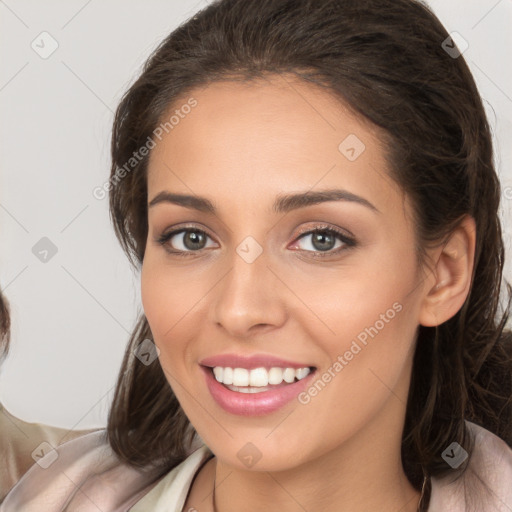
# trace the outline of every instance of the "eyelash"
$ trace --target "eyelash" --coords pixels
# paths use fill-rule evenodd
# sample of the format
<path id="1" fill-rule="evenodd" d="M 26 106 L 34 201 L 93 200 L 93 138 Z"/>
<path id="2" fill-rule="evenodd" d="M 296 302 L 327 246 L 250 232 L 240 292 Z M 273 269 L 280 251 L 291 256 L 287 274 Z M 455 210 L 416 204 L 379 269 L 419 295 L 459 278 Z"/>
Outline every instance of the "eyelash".
<path id="1" fill-rule="evenodd" d="M 300 233 L 295 240 L 297 241 L 304 237 L 318 232 L 330 235 L 334 235 L 341 240 L 344 245 L 335 250 L 323 251 L 312 251 L 302 250 L 314 258 L 323 258 L 335 255 L 349 248 L 355 247 L 357 243 L 355 239 L 336 229 L 325 225 L 317 225 L 307 231 Z M 201 252 L 204 248 L 196 251 L 186 251 L 171 249 L 165 247 L 169 240 L 174 236 L 181 233 L 192 232 L 200 233 L 211 238 L 204 230 L 191 226 L 189 227 L 183 227 L 160 235 L 156 240 L 157 243 L 166 248 L 168 252 L 174 255 L 182 257 L 189 257 Z"/>

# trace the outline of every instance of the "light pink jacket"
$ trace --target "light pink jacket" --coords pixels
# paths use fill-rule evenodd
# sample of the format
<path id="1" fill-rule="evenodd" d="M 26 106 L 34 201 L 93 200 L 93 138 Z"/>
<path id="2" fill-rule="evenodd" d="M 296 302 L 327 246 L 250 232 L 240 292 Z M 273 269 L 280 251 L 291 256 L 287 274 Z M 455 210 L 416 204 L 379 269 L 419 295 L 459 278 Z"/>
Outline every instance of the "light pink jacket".
<path id="1" fill-rule="evenodd" d="M 47 454 L 26 473 L 14 487 L 0 506 L 0 512 L 107 512 L 182 512 L 188 491 L 194 476 L 205 460 L 212 456 L 212 452 L 204 444 L 191 453 L 187 458 L 162 478 L 156 478 L 150 473 L 136 470 L 120 462 L 112 451 L 106 440 L 106 430 L 99 430 L 63 444 Z M 475 446 L 468 468 L 461 478 L 455 480 L 451 473 L 441 479 L 433 478 L 429 512 L 512 512 L 512 450 L 504 441 L 487 430 L 470 422 L 466 423 L 475 436 Z M 453 467 L 457 466 L 464 454 L 453 445 L 443 452 L 443 458 Z"/>

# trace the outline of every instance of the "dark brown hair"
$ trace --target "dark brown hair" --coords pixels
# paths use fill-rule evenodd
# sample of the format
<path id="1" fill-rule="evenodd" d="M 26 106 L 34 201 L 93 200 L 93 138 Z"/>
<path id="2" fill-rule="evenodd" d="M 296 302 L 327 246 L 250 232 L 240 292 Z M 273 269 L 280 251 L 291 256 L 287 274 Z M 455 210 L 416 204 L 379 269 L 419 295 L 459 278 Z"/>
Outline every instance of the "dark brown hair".
<path id="1" fill-rule="evenodd" d="M 0 290 L 0 362 L 5 358 L 7 354 L 9 349 L 10 335 L 10 318 L 7 300 L 4 297 Z"/>
<path id="2" fill-rule="evenodd" d="M 172 32 L 149 57 L 141 74 L 122 99 L 116 111 L 113 129 L 110 210 L 116 234 L 131 261 L 138 267 L 143 261 L 147 232 L 147 158 L 142 159 L 120 180 L 118 170 L 147 142 L 172 105 L 195 88 L 219 80 L 253 80 L 269 74 L 289 74 L 321 86 L 382 130 L 392 176 L 414 203 L 419 248 L 444 240 L 466 214 L 476 220 L 477 240 L 472 287 L 464 305 L 454 317 L 436 328 L 419 327 L 402 443 L 402 458 L 407 477 L 420 490 L 424 475 L 442 475 L 448 467 L 441 454 L 454 440 L 471 452 L 471 440 L 463 420 L 470 420 L 488 429 L 512 445 L 512 354 L 510 336 L 503 331 L 510 304 L 499 307 L 504 253 L 499 217 L 500 185 L 494 168 L 491 135 L 480 96 L 463 56 L 454 59 L 441 45 L 450 35 L 425 4 L 414 0 L 217 0 Z M 116 453 L 128 463 L 141 466 L 155 463 L 165 472 L 184 459 L 193 432 L 158 363 L 143 366 L 132 354 L 142 340 L 153 337 L 146 319 L 142 314 L 127 349 L 108 423 L 109 440 Z"/>

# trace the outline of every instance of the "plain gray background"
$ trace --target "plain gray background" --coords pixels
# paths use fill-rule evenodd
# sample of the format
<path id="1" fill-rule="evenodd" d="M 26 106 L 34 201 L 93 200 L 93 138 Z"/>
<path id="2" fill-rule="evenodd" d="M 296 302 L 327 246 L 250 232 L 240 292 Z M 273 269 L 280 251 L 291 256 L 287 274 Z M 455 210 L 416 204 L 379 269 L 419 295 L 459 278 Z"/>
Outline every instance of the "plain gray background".
<path id="1" fill-rule="evenodd" d="M 151 51 L 173 28 L 207 4 L 207 0 L 154 0 L 148 1 L 90 0 L 56 1 L 0 0 L 0 130 L 1 152 L 0 205 L 0 283 L 11 305 L 13 326 L 11 354 L 0 369 L 0 400 L 12 413 L 24 419 L 73 428 L 104 426 L 123 352 L 140 306 L 139 277 L 132 271 L 113 234 L 108 215 L 108 199 L 97 200 L 91 191 L 108 180 L 110 132 L 115 106 Z M 512 72 L 507 55 L 512 47 L 512 0 L 433 0 L 429 2 L 449 32 L 456 31 L 470 44 L 464 55 L 477 81 L 495 134 L 496 160 L 504 188 L 502 209 L 507 250 L 510 244 L 512 185 Z M 506 277 L 512 277 L 510 258 L 506 258 Z M 57 49 L 49 56 L 44 54 L 58 44 Z"/>

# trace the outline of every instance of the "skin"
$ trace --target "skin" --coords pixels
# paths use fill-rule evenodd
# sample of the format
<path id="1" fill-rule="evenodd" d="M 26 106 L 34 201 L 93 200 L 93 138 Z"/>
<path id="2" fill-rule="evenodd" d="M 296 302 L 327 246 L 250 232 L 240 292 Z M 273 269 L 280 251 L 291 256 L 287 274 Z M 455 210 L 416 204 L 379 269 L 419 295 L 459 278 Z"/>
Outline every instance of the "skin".
<path id="1" fill-rule="evenodd" d="M 290 77 L 275 77 L 246 83 L 217 82 L 190 92 L 199 104 L 152 149 L 148 172 L 148 202 L 163 191 L 207 197 L 217 208 L 215 215 L 161 201 L 148 209 L 149 230 L 141 277 L 142 301 L 166 377 L 191 423 L 216 456 L 198 471 L 183 510 L 213 511 L 211 492 L 216 471 L 216 510 L 223 512 L 239 510 L 296 511 L 415 511 L 420 497 L 403 472 L 400 449 L 417 327 L 441 323 L 458 312 L 468 294 L 474 249 L 474 222 L 468 217 L 445 244 L 428 250 L 428 267 L 418 264 L 411 204 L 401 188 L 391 179 L 379 131 L 324 90 Z M 211 398 L 198 362 L 218 353 L 270 354 L 315 366 L 320 376 L 349 349 L 353 340 L 397 303 L 402 308 L 326 386 L 305 405 L 295 400 L 269 415 L 243 417 L 226 412 Z M 376 210 L 353 201 L 331 201 L 277 214 L 270 209 L 277 195 L 340 188 L 368 200 Z M 354 235 L 356 246 L 347 246 L 338 238 L 325 258 L 314 258 L 313 235 L 300 236 L 320 223 Z M 190 252 L 185 258 L 174 255 L 156 241 L 162 234 L 187 223 L 209 235 L 199 251 L 184 245 L 183 232 L 167 242 L 167 247 Z M 264 251 L 253 263 L 247 263 L 235 250 L 248 235 L 254 238 Z M 366 147 L 355 161 L 348 160 L 337 147 L 350 134 L 355 134 Z M 236 455 L 249 441 L 258 448 L 262 458 L 249 469 Z"/>

